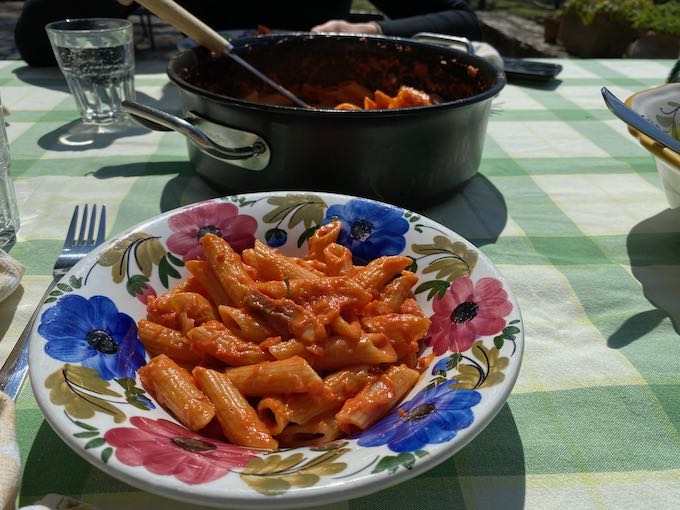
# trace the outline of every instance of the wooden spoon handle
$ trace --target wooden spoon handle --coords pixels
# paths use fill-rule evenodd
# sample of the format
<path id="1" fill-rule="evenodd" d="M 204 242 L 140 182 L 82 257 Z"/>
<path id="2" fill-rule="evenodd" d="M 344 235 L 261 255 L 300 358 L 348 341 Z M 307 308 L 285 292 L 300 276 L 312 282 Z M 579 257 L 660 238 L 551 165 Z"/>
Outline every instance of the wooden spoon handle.
<path id="1" fill-rule="evenodd" d="M 191 38 L 201 45 L 209 49 L 215 53 L 229 52 L 233 47 L 227 40 L 209 26 L 172 0 L 135 0 L 141 5 L 151 12 Z"/>

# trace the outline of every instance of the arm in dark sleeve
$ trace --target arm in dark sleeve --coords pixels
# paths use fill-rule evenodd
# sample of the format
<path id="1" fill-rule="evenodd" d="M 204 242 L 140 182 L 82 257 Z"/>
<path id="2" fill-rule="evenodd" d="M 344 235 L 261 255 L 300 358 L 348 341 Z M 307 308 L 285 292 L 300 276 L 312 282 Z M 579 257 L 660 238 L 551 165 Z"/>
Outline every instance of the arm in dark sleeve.
<path id="1" fill-rule="evenodd" d="M 482 40 L 482 35 L 478 18 L 466 1 L 462 0 L 436 0 L 404 1 L 376 0 L 371 2 L 391 19 L 377 22 L 385 35 L 404 36 L 411 36 L 419 32 L 433 32 L 467 37 L 472 40 Z"/>
<path id="2" fill-rule="evenodd" d="M 15 43 L 22 58 L 29 66 L 51 66 L 57 64 L 45 30 L 45 25 L 51 22 L 71 18 L 104 17 L 125 18 L 138 7 L 135 3 L 130 6 L 124 6 L 113 0 L 26 0 L 15 28 Z"/>

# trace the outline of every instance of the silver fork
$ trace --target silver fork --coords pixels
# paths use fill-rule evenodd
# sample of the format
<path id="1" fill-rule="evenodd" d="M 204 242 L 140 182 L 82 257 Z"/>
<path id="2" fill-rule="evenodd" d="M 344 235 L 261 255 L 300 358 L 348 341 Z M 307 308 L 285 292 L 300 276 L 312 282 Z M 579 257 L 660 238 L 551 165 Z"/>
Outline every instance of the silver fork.
<path id="1" fill-rule="evenodd" d="M 102 205 L 97 230 L 97 238 L 94 237 L 97 217 L 97 206 L 93 205 L 88 225 L 88 205 L 84 205 L 77 239 L 75 235 L 78 226 L 79 206 L 75 207 L 63 247 L 53 269 L 53 281 L 46 290 L 39 303 L 0 371 L 0 389 L 15 400 L 21 388 L 28 369 L 28 343 L 27 339 L 43 303 L 48 297 L 51 291 L 60 280 L 71 268 L 94 248 L 102 243 L 105 239 L 106 217 L 106 207 Z"/>

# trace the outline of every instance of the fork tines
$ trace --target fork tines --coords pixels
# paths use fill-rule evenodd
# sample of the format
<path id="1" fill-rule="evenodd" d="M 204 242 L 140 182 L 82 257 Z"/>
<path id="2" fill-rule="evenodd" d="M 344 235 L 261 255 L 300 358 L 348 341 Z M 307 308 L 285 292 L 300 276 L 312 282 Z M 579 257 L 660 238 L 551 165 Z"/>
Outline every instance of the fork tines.
<path id="1" fill-rule="evenodd" d="M 80 246 L 93 245 L 97 246 L 103 242 L 105 237 L 106 213 L 106 206 L 101 206 L 101 210 L 96 240 L 94 237 L 95 227 L 97 220 L 97 204 L 92 205 L 92 210 L 88 220 L 88 211 L 89 207 L 86 203 L 83 207 L 82 217 L 77 240 L 75 236 L 78 223 L 79 210 L 79 206 L 76 206 L 73 213 L 64 246 Z M 87 238 L 84 236 L 87 230 Z"/>

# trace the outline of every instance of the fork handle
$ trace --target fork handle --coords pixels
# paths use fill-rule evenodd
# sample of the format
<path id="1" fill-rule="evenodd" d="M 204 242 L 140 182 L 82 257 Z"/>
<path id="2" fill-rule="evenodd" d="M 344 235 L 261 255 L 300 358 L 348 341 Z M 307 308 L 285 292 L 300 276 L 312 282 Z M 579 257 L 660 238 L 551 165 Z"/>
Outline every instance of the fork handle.
<path id="1" fill-rule="evenodd" d="M 33 325 L 41 309 L 44 301 L 60 279 L 55 277 L 50 285 L 49 285 L 33 313 L 29 319 L 27 324 L 17 341 L 4 364 L 0 370 L 0 390 L 7 394 L 12 400 L 16 400 L 25 379 L 28 369 L 28 359 L 29 343 L 27 340 Z"/>

